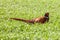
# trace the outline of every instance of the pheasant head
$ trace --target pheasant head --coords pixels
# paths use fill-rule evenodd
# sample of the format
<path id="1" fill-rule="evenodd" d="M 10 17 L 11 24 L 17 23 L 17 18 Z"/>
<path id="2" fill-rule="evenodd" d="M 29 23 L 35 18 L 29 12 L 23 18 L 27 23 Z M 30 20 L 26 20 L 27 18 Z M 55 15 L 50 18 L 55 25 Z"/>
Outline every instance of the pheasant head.
<path id="1" fill-rule="evenodd" d="M 49 19 L 49 13 L 48 12 L 44 14 L 46 15 L 44 15 L 47 20 L 48 23 Z"/>

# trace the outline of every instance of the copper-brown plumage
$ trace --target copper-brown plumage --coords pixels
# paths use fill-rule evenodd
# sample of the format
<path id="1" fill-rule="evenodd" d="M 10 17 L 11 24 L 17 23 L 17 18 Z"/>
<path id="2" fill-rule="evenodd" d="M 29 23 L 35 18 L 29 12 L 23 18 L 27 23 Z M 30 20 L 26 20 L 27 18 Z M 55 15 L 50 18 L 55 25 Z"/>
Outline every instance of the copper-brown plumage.
<path id="1" fill-rule="evenodd" d="M 49 12 L 45 13 L 45 15 L 41 17 L 36 18 L 31 20 L 22 19 L 18 18 L 11 18 L 9 19 L 17 20 L 29 23 L 44 23 L 49 21 L 49 13 L 47 13 Z"/>

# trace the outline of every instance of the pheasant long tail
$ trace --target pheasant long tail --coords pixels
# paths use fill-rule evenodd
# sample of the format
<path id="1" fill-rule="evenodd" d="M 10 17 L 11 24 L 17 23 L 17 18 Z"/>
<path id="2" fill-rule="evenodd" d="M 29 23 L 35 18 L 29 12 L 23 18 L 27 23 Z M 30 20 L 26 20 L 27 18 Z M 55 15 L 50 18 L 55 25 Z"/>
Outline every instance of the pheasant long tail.
<path id="1" fill-rule="evenodd" d="M 32 20 L 28 20 L 17 18 L 9 18 L 11 19 L 21 21 L 29 23 L 34 23 L 34 21 Z"/>

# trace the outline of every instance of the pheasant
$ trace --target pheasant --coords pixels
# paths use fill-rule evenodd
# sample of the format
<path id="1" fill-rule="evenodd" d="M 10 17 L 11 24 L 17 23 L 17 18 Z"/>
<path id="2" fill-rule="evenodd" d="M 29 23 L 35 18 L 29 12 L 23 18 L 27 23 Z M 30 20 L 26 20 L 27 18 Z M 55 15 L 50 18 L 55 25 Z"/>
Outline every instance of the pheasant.
<path id="1" fill-rule="evenodd" d="M 45 15 L 41 17 L 36 18 L 31 20 L 29 20 L 18 18 L 9 18 L 11 19 L 21 21 L 28 23 L 34 23 L 32 24 L 37 23 L 44 23 L 49 21 L 49 13 L 47 13 L 49 12 L 45 13 Z"/>

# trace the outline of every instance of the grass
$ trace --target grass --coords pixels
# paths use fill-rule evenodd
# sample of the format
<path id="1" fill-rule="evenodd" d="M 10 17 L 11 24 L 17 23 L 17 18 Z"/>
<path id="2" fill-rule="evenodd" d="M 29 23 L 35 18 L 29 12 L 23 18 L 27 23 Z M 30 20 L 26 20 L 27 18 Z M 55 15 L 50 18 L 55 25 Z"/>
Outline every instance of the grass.
<path id="1" fill-rule="evenodd" d="M 0 0 L 0 40 L 60 40 L 60 0 Z M 49 12 L 49 14 L 50 18 L 48 23 L 42 24 L 37 23 L 33 24 L 29 24 L 19 21 L 11 20 L 8 18 L 13 18 L 14 17 L 19 18 L 30 19 L 35 18 L 39 16 L 42 16 L 46 13 L 44 12 Z"/>

